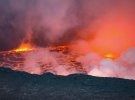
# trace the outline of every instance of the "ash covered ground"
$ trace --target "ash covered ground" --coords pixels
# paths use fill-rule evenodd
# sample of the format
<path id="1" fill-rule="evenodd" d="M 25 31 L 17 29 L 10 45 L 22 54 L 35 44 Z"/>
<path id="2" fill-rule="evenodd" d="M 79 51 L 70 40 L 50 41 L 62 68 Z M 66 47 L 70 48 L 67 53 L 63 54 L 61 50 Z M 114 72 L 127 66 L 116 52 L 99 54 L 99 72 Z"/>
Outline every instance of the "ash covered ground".
<path id="1" fill-rule="evenodd" d="M 0 70 L 0 100 L 134 100 L 135 98 L 135 81 L 133 80 L 128 80 L 113 78 L 100 78 L 86 75 L 80 74 L 65 76 L 57 76 L 50 73 L 48 73 L 41 75 L 32 75 L 24 72 L 14 71 L 10 69 L 1 67 Z"/>

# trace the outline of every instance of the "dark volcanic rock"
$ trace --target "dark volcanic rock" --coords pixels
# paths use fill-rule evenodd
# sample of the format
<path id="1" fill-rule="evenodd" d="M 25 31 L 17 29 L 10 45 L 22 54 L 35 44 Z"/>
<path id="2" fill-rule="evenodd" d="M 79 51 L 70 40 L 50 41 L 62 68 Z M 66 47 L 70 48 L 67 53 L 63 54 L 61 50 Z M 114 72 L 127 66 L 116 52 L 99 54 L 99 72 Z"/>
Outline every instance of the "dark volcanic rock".
<path id="1" fill-rule="evenodd" d="M 9 69 L 5 68 L 0 68 L 0 100 L 135 100 L 135 81 L 131 80 L 118 79 L 114 78 L 101 78 L 79 74 L 66 76 L 67 77 L 61 76 L 56 76 L 50 73 L 46 73 L 46 74 L 40 76 L 38 75 L 31 75 L 25 72 L 13 71 Z"/>

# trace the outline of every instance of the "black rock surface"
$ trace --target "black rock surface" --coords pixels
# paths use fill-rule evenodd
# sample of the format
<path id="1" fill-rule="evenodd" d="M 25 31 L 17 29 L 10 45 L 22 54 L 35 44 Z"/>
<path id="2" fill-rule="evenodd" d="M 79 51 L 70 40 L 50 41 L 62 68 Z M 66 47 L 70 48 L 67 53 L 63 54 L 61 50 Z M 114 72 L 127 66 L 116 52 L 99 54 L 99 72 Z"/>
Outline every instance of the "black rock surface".
<path id="1" fill-rule="evenodd" d="M 57 76 L 50 73 L 48 73 L 41 75 L 32 75 L 24 72 L 14 71 L 10 69 L 6 68 L 0 68 L 0 100 L 135 100 L 135 82 L 134 80 L 130 80 L 113 78 L 101 78 L 85 75 L 80 74 L 65 76 Z"/>

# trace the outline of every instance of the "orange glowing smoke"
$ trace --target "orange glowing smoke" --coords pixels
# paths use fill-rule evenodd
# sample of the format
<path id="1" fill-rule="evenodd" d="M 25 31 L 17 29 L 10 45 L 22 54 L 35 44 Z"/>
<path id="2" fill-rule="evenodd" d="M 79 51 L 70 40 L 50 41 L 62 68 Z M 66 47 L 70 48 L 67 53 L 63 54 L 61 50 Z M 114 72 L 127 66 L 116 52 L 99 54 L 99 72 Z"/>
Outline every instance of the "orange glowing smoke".
<path id="1" fill-rule="evenodd" d="M 90 49 L 94 52 L 96 52 L 103 56 L 107 57 L 108 58 L 115 58 L 119 56 L 125 51 L 130 48 L 135 46 L 135 41 L 134 36 L 135 38 L 135 32 L 132 21 L 129 20 L 131 19 L 126 18 L 124 14 L 123 15 L 119 15 L 121 14 L 115 12 L 114 14 L 108 14 L 105 18 L 104 17 L 100 23 L 100 27 L 99 28 L 95 34 L 95 38 L 89 42 Z"/>

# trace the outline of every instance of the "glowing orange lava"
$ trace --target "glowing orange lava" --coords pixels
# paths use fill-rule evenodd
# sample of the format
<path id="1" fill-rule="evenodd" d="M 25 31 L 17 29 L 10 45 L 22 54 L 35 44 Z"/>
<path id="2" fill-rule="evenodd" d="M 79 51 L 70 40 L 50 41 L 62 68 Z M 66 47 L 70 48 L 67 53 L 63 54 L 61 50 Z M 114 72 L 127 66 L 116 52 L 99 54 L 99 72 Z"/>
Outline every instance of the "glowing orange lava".
<path id="1" fill-rule="evenodd" d="M 103 56 L 106 58 L 114 59 L 118 57 L 117 55 L 110 53 L 108 53 Z"/>
<path id="2" fill-rule="evenodd" d="M 32 51 L 33 49 L 30 44 L 26 43 L 22 43 L 19 48 L 18 48 L 13 51 L 17 52 L 21 52 Z"/>

